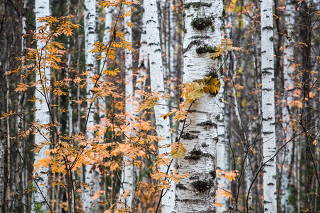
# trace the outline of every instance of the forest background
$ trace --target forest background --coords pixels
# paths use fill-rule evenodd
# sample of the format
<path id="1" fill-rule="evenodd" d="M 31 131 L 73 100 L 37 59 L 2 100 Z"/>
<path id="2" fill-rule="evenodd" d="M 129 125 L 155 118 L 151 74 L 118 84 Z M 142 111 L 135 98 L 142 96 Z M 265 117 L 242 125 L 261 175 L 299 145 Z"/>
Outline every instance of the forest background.
<path id="1" fill-rule="evenodd" d="M 165 213 L 212 212 L 320 212 L 320 158 L 319 145 L 320 113 L 319 34 L 320 2 L 316 0 L 141 0 L 1 0 L 0 5 L 0 129 L 0 212 L 161 212 Z"/>

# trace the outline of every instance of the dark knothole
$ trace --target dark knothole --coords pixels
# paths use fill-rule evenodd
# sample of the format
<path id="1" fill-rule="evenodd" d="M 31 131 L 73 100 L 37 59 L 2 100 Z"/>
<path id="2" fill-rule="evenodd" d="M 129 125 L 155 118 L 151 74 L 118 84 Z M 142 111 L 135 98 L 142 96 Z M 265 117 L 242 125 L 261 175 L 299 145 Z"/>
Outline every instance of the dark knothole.
<path id="1" fill-rule="evenodd" d="M 216 177 L 216 171 L 214 170 L 212 170 L 208 173 L 211 175 L 212 179 L 215 179 Z"/>
<path id="2" fill-rule="evenodd" d="M 190 3 L 186 3 L 184 7 L 186 8 L 184 9 L 190 9 L 192 7 L 198 9 L 201 7 L 211 7 L 212 4 L 210 3 L 196 2 L 192 2 Z"/>
<path id="3" fill-rule="evenodd" d="M 196 17 L 198 18 L 194 18 L 191 23 L 191 26 L 195 29 L 200 31 L 205 29 L 213 25 L 213 18 L 211 17 Z"/>
<path id="4" fill-rule="evenodd" d="M 176 183 L 176 188 L 178 188 L 182 190 L 187 190 L 187 186 L 186 188 L 183 184 L 179 183 L 177 185 Z"/>
<path id="5" fill-rule="evenodd" d="M 187 47 L 185 49 L 184 47 L 183 53 L 185 53 L 186 52 L 194 46 L 196 46 L 205 45 L 203 41 L 196 39 L 198 40 L 195 40 L 191 41 Z"/>
<path id="6" fill-rule="evenodd" d="M 180 137 L 187 140 L 190 140 L 198 138 L 198 136 L 197 135 L 193 135 L 188 132 L 184 134 Z"/>
<path id="7" fill-rule="evenodd" d="M 216 49 L 215 47 L 207 45 L 202 45 L 196 48 L 196 50 L 197 54 L 201 55 L 199 54 L 210 53 L 214 53 Z"/>
<path id="8" fill-rule="evenodd" d="M 189 152 L 189 155 L 185 156 L 185 159 L 192 160 L 199 160 L 203 154 L 203 152 L 199 149 L 193 148 L 193 150 Z"/>
<path id="9" fill-rule="evenodd" d="M 191 183 L 192 185 L 198 192 L 203 193 L 210 189 L 211 185 L 210 182 L 206 181 L 204 181 L 198 180 L 200 181 L 196 181 Z"/>
<path id="10" fill-rule="evenodd" d="M 199 126 L 204 126 L 213 127 L 217 127 L 217 125 L 211 121 L 209 119 L 208 121 L 202 122 L 196 125 Z"/>

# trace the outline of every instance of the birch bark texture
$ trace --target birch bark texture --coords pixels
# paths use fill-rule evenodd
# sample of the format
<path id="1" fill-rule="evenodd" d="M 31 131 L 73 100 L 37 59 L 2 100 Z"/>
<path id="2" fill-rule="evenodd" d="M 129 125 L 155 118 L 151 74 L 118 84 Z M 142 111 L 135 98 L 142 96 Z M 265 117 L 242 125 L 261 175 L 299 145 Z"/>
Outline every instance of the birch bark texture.
<path id="1" fill-rule="evenodd" d="M 35 122 L 41 125 L 48 124 L 50 121 L 49 109 L 50 91 L 50 69 L 46 63 L 46 52 L 42 50 L 45 48 L 45 42 L 37 40 L 37 50 L 41 53 L 39 63 L 39 69 L 36 74 L 36 80 L 37 84 L 35 92 L 35 96 L 37 100 L 35 104 L 36 109 L 35 114 Z M 35 179 L 37 186 L 37 190 L 34 194 L 32 209 L 32 212 L 39 211 L 45 211 L 46 209 L 45 199 L 48 199 L 48 175 L 49 169 L 46 167 L 41 167 L 35 171 L 33 175 Z M 35 135 L 35 145 L 41 147 L 40 151 L 34 155 L 34 161 L 35 163 L 42 159 L 46 157 L 45 151 L 50 147 L 47 145 L 41 146 L 45 143 L 48 143 L 50 139 L 49 132 L 43 129 L 39 129 Z M 43 17 L 50 16 L 50 0 L 35 0 L 35 7 L 36 29 L 43 25 L 43 23 L 39 22 L 38 19 Z"/>
<path id="2" fill-rule="evenodd" d="M 229 169 L 228 166 L 228 154 L 227 150 L 228 144 L 228 137 L 226 129 L 227 124 L 225 120 L 225 105 L 223 101 L 224 99 L 224 84 L 221 80 L 220 90 L 216 98 L 218 99 L 217 103 L 218 107 L 216 109 L 218 110 L 216 115 L 218 140 L 216 146 L 216 166 L 217 170 L 221 170 L 223 174 L 225 172 Z M 221 204 L 216 207 L 216 213 L 222 213 L 228 211 L 228 198 L 222 194 L 216 194 L 216 198 L 215 202 Z M 229 180 L 224 177 L 217 176 L 217 185 L 218 189 L 227 193 L 231 193 L 230 188 L 231 185 Z M 224 75 L 220 75 L 222 80 L 224 77 Z"/>
<path id="3" fill-rule="evenodd" d="M 118 208 L 131 208 L 133 200 L 134 194 L 134 169 L 133 160 L 128 156 L 123 156 L 123 167 L 121 177 L 121 185 L 119 195 L 119 203 Z M 133 71 L 132 69 L 133 65 L 132 52 L 125 48 L 125 83 L 126 81 L 125 88 L 125 105 L 126 117 L 127 123 L 134 122 L 133 115 L 135 115 L 136 108 L 135 107 L 133 98 L 134 94 L 133 75 Z M 125 41 L 132 43 L 132 30 L 130 26 L 128 26 L 131 21 L 131 6 L 124 6 L 124 14 L 130 13 L 124 16 L 125 34 Z M 129 138 L 134 135 L 133 131 L 129 130 L 128 135 Z M 129 193 L 128 196 L 123 199 L 123 196 L 125 192 Z"/>
<path id="4" fill-rule="evenodd" d="M 262 115 L 262 132 L 263 154 L 263 161 L 267 162 L 264 168 L 263 179 L 264 210 L 264 212 L 268 212 L 272 213 L 277 212 L 276 199 L 276 159 L 271 157 L 275 154 L 276 148 L 275 119 L 275 108 L 274 85 L 274 57 L 273 34 L 273 0 L 262 0 L 261 3 L 261 59 L 262 81 L 262 103 L 261 107 Z"/>
<path id="5" fill-rule="evenodd" d="M 112 33 L 112 20 L 114 8 L 110 6 L 109 6 L 104 9 L 105 13 L 105 17 L 103 18 L 105 18 L 104 23 L 105 24 L 104 29 L 104 34 L 103 41 L 105 44 L 109 44 L 107 43 L 110 42 L 111 37 Z"/>
<path id="6" fill-rule="evenodd" d="M 185 157 L 177 160 L 176 168 L 179 174 L 189 174 L 189 177 L 181 179 L 176 185 L 176 204 L 175 211 L 180 213 L 197 212 L 215 212 L 214 201 L 215 195 L 216 145 L 218 138 L 217 126 L 218 98 L 205 93 L 205 96 L 193 103 L 187 118 L 185 127 L 181 137 L 181 143 L 185 146 L 187 151 Z M 184 45 L 184 66 L 183 83 L 192 82 L 196 80 L 202 79 L 211 72 L 213 68 L 217 68 L 218 63 L 209 58 L 210 49 L 218 45 L 221 40 L 221 23 L 223 7 L 223 0 L 205 0 L 197 2 L 186 0 L 184 5 L 185 9 L 185 26 Z"/>
<path id="7" fill-rule="evenodd" d="M 225 76 L 222 71 L 219 76 L 221 80 L 220 79 L 221 84 L 219 92 L 216 98 L 218 99 L 217 102 L 216 113 L 215 117 L 217 122 L 217 127 L 218 141 L 216 147 L 216 167 L 218 170 L 222 170 L 222 172 L 226 172 L 229 168 L 228 148 L 229 138 L 228 132 L 225 127 L 228 126 L 228 118 L 227 118 L 225 102 L 227 94 L 225 90 L 225 84 L 223 80 Z M 215 202 L 222 205 L 216 205 L 216 213 L 220 213 L 227 212 L 228 208 L 228 202 L 229 198 L 221 194 L 216 194 L 216 198 Z M 231 185 L 229 180 L 224 177 L 217 176 L 217 185 L 218 189 L 227 193 L 231 193 L 230 189 Z M 222 29 L 224 21 L 221 17 L 217 26 L 215 27 L 220 27 L 216 38 L 222 40 Z M 223 6 L 217 13 L 222 17 L 223 11 Z M 230 35 L 232 33 L 226 32 Z"/>
<path id="8" fill-rule="evenodd" d="M 85 18 L 84 22 L 85 40 L 85 55 L 86 69 L 89 73 L 87 77 L 87 81 L 86 94 L 88 102 L 87 103 L 88 109 L 87 128 L 86 130 L 87 138 L 91 143 L 94 138 L 94 132 L 89 128 L 95 125 L 94 116 L 95 111 L 96 113 L 96 104 L 92 97 L 92 91 L 95 83 L 93 79 L 97 65 L 94 53 L 90 52 L 91 49 L 93 49 L 94 42 L 96 41 L 96 0 L 85 0 Z M 94 200 L 90 199 L 99 189 L 99 173 L 90 164 L 85 166 L 84 179 L 85 186 L 82 195 L 83 208 L 84 212 L 97 212 L 99 207 L 98 203 L 98 199 Z M 90 147 L 90 145 L 87 146 Z"/>
<path id="9" fill-rule="evenodd" d="M 164 85 L 164 70 L 162 64 L 162 60 L 160 42 L 159 24 L 158 17 L 157 4 L 156 0 L 149 0 L 144 2 L 144 9 L 145 11 L 143 17 L 143 31 L 141 39 L 142 41 L 141 49 L 142 49 L 140 57 L 143 61 L 143 63 L 150 72 L 151 90 L 152 92 L 157 93 L 160 97 L 157 103 L 154 107 L 154 110 L 157 136 L 162 137 L 158 142 L 158 153 L 160 157 L 168 159 L 170 155 L 171 151 L 170 145 L 171 143 L 170 122 L 169 118 L 165 119 L 160 116 L 168 113 L 169 109 L 167 101 L 163 97 L 165 92 Z M 162 199 L 162 212 L 171 213 L 174 209 L 174 181 L 169 181 L 170 188 L 166 190 Z M 170 175 L 173 170 L 162 164 L 159 171 L 166 175 L 168 169 Z"/>
<path id="10" fill-rule="evenodd" d="M 114 7 L 110 6 L 104 8 L 104 29 L 103 38 L 103 42 L 107 47 L 112 41 L 111 42 L 112 31 L 112 27 L 113 15 Z M 104 97 L 104 98 L 100 100 L 99 99 L 96 101 L 101 101 L 101 103 L 97 102 L 97 106 L 99 115 L 99 119 L 107 117 L 106 116 L 106 109 L 109 107 L 107 97 Z M 108 60 L 108 56 L 104 53 L 102 53 L 103 60 L 100 61 L 99 68 L 100 72 L 103 73 L 103 69 L 105 69 L 109 66 L 110 60 Z M 102 76 L 102 80 L 106 82 L 109 80 L 106 76 Z M 100 119 L 99 121 L 101 123 L 102 123 Z"/>
<path id="11" fill-rule="evenodd" d="M 294 71 L 292 65 L 294 62 L 294 28 L 295 20 L 294 22 L 295 12 L 295 8 L 291 0 L 286 0 L 286 10 L 285 19 L 287 35 L 284 41 L 284 71 L 283 75 L 284 79 L 284 105 L 282 113 L 283 117 L 285 136 L 285 142 L 292 140 L 293 136 L 293 130 L 291 126 L 291 117 L 292 109 L 290 105 L 293 100 L 293 96 L 294 84 L 293 77 Z M 283 179 L 283 183 L 282 190 L 284 191 L 281 204 L 283 212 L 288 213 L 293 211 L 293 207 L 289 203 L 289 195 L 290 185 L 292 184 L 290 179 L 292 171 L 291 160 L 293 157 L 293 142 L 289 142 L 285 148 L 284 154 Z"/>

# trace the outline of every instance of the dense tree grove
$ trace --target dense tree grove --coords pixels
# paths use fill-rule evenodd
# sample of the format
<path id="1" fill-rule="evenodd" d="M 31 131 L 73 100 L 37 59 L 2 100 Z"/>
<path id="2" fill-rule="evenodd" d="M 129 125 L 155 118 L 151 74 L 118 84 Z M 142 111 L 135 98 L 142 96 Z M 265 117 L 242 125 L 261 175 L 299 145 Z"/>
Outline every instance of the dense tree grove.
<path id="1" fill-rule="evenodd" d="M 0 213 L 40 212 L 63 213 L 130 212 L 134 213 L 251 212 L 289 213 L 320 212 L 320 1 L 315 0 L 52 0 L 1 0 L 0 8 Z"/>

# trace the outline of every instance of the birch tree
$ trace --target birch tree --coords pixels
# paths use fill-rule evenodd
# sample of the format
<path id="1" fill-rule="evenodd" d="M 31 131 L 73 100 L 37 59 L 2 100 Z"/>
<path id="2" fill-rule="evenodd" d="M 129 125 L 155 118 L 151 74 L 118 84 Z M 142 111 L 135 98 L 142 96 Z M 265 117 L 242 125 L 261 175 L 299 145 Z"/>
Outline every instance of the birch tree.
<path id="1" fill-rule="evenodd" d="M 261 59 L 262 81 L 262 103 L 261 107 L 262 115 L 262 132 L 263 154 L 263 161 L 267 162 L 264 168 L 263 178 L 264 202 L 264 212 L 277 212 L 276 201 L 276 163 L 275 158 L 272 158 L 275 153 L 276 145 L 275 122 L 275 110 L 274 87 L 274 63 L 273 30 L 273 0 L 262 0 L 261 5 Z"/>
<path id="2" fill-rule="evenodd" d="M 134 187 L 134 167 L 132 159 L 128 156 L 123 156 L 123 167 L 121 177 L 121 183 L 119 195 L 119 208 L 131 208 L 133 199 Z M 133 79 L 132 64 L 133 66 L 132 59 L 132 53 L 127 49 L 125 49 L 125 83 L 126 81 L 125 90 L 125 99 L 126 97 L 125 103 L 126 119 L 128 124 L 133 121 L 133 116 L 135 113 L 135 107 L 133 101 L 134 92 Z M 131 20 L 131 10 L 130 6 L 124 6 L 124 13 L 130 13 L 124 16 L 125 32 L 125 41 L 132 43 L 132 30 L 130 26 Z M 134 132 L 130 131 L 128 134 L 129 138 L 133 136 Z M 124 192 L 130 193 L 123 200 Z"/>
<path id="3" fill-rule="evenodd" d="M 104 24 L 103 43 L 106 45 L 108 45 L 110 41 L 112 32 L 112 20 L 113 12 L 114 8 L 110 6 L 104 8 Z M 104 98 L 104 99 L 101 104 L 97 103 L 98 108 L 99 118 L 104 118 L 106 115 L 105 111 L 108 107 L 108 103 L 107 98 Z M 102 55 L 104 58 L 100 63 L 100 67 L 99 69 L 102 73 L 104 68 L 105 70 L 108 65 L 108 61 L 104 52 Z M 108 81 L 109 80 L 105 77 L 107 76 L 102 76 L 102 77 L 104 81 Z M 100 101 L 99 99 L 96 101 Z"/>
<path id="4" fill-rule="evenodd" d="M 225 129 L 228 125 L 228 120 L 229 120 L 228 116 L 225 112 L 227 111 L 224 100 L 227 100 L 224 81 L 223 80 L 225 76 L 224 73 L 220 73 L 221 84 L 219 92 L 216 98 L 218 99 L 217 104 L 216 112 L 217 128 L 218 140 L 216 150 L 217 155 L 216 156 L 217 169 L 223 171 L 221 172 L 226 172 L 229 168 L 229 162 L 227 148 L 228 148 L 229 138 L 228 131 Z M 222 204 L 217 206 L 216 211 L 217 213 L 222 212 L 226 212 L 228 209 L 228 199 L 225 195 L 230 193 L 230 185 L 231 187 L 230 181 L 225 178 L 226 177 L 221 177 L 217 176 L 217 183 L 218 191 L 222 191 L 224 195 L 219 195 L 217 192 L 216 199 L 216 203 Z M 217 19 L 220 21 L 217 24 L 215 29 L 219 28 L 221 30 L 223 23 L 221 19 Z M 221 41 L 222 38 L 222 31 L 219 31 L 218 31 L 216 35 Z M 217 12 L 222 18 L 223 8 L 218 8 L 221 10 Z M 229 35 L 232 34 L 226 30 Z"/>
<path id="5" fill-rule="evenodd" d="M 291 116 L 292 110 L 290 106 L 291 102 L 293 101 L 292 92 L 294 89 L 294 83 L 292 78 L 293 72 L 292 64 L 294 63 L 293 59 L 294 55 L 293 53 L 294 45 L 293 47 L 294 37 L 294 6 L 291 0 L 286 0 L 286 12 L 285 19 L 287 34 L 285 39 L 284 54 L 284 71 L 283 75 L 284 81 L 284 105 L 282 109 L 284 127 L 285 135 L 285 143 L 293 138 L 293 131 L 291 125 Z M 289 194 L 290 186 L 292 183 L 290 179 L 292 167 L 291 166 L 291 161 L 293 154 L 293 147 L 292 142 L 289 142 L 285 148 L 284 153 L 283 179 L 282 190 L 284 191 L 282 201 L 282 207 L 284 212 L 292 212 L 293 210 L 292 206 L 289 205 Z"/>
<path id="6" fill-rule="evenodd" d="M 114 7 L 109 6 L 104 8 L 104 26 L 103 43 L 106 45 L 110 44 L 111 40 L 112 31 L 112 27 L 113 15 Z M 106 118 L 106 111 L 110 105 L 110 104 L 107 97 L 103 97 L 101 102 L 102 102 L 99 106 L 99 118 L 102 119 Z M 103 72 L 103 69 L 107 69 L 105 68 L 108 67 L 109 63 L 108 58 L 104 58 L 100 63 L 100 72 Z M 103 181 L 103 186 L 100 187 L 103 188 L 107 188 L 109 187 L 109 183 L 107 181 Z M 106 192 L 102 202 L 106 202 L 108 197 L 108 192 Z M 109 79 L 105 75 L 101 77 L 103 77 L 104 81 L 108 82 Z M 103 52 L 103 57 L 109 57 L 107 56 L 106 56 Z M 102 124 L 101 119 L 100 122 Z M 107 177 L 103 177 L 104 179 Z M 104 137 L 104 136 L 105 135 L 101 136 Z"/>
<path id="7" fill-rule="evenodd" d="M 104 24 L 105 24 L 104 29 L 104 34 L 103 41 L 105 44 L 109 44 L 107 43 L 110 42 L 111 35 L 112 31 L 112 20 L 113 12 L 114 8 L 110 6 L 106 7 L 105 6 L 104 13 L 105 11 Z"/>
<path id="8" fill-rule="evenodd" d="M 156 126 L 157 135 L 162 138 L 158 143 L 159 149 L 158 154 L 164 158 L 168 158 L 171 152 L 170 146 L 171 142 L 170 123 L 169 118 L 165 119 L 160 115 L 168 114 L 169 110 L 167 101 L 163 98 L 164 92 L 164 70 L 162 64 L 162 59 L 160 45 L 160 40 L 159 25 L 158 21 L 156 0 L 151 0 L 149 1 L 144 1 L 144 7 L 143 24 L 144 24 L 142 36 L 141 38 L 142 42 L 140 59 L 146 67 L 146 68 L 150 70 L 151 87 L 151 91 L 157 93 L 160 97 L 157 104 L 154 106 L 154 110 Z M 172 212 L 174 208 L 174 183 L 170 180 L 170 188 L 166 190 L 162 199 L 162 212 Z M 170 167 L 169 169 L 164 165 L 160 167 L 160 172 L 166 174 L 167 170 L 171 172 Z"/>
<path id="9" fill-rule="evenodd" d="M 73 127 L 73 115 L 72 100 L 72 93 L 71 86 L 69 83 L 70 90 L 69 88 L 68 95 L 68 106 L 67 104 L 68 110 L 68 118 L 67 127 L 69 136 L 71 136 L 74 128 Z M 69 52 L 67 55 L 67 77 L 68 79 L 70 74 L 71 62 L 72 54 Z M 70 14 L 71 0 L 68 0 L 67 3 L 67 14 Z M 70 49 L 71 45 L 70 46 L 71 40 L 69 37 L 68 40 L 67 48 Z"/>
<path id="10" fill-rule="evenodd" d="M 41 125 L 50 123 L 49 107 L 50 103 L 48 102 L 50 98 L 50 70 L 46 63 L 46 52 L 42 51 L 45 46 L 45 42 L 37 40 L 37 48 L 40 53 L 42 53 L 41 57 L 38 62 L 39 64 L 40 70 L 38 70 L 36 76 L 36 80 L 37 84 L 35 92 L 35 96 L 37 100 L 35 104 L 36 109 L 35 114 L 35 121 Z M 48 168 L 40 167 L 34 174 L 36 187 L 37 189 L 34 195 L 33 206 L 32 211 L 45 211 L 46 209 L 45 199 L 48 199 Z M 46 157 L 45 151 L 50 147 L 47 145 L 43 145 L 43 142 L 47 143 L 49 137 L 49 132 L 43 129 L 39 129 L 35 136 L 35 145 L 41 147 L 38 153 L 35 153 L 34 160 L 36 162 Z M 50 16 L 50 0 L 35 0 L 36 29 L 44 24 L 37 20 L 42 17 Z"/>
<path id="11" fill-rule="evenodd" d="M 217 126 L 218 98 L 208 94 L 204 94 L 204 96 L 196 100 L 190 108 L 186 122 L 188 125 L 184 127 L 181 138 L 181 143 L 186 147 L 186 156 L 182 159 L 178 159 L 176 167 L 179 174 L 183 174 L 188 173 L 190 177 L 181 179 L 176 185 L 176 212 L 214 212 L 214 205 L 216 158 Z M 221 37 L 220 26 L 220 21 L 222 17 L 223 3 L 221 0 L 194 2 L 190 0 L 185 0 L 185 25 L 184 48 L 184 69 L 183 82 L 186 83 L 205 78 L 212 70 L 212 68 L 217 67 L 218 63 L 208 57 L 210 52 L 220 43 Z"/>
<path id="12" fill-rule="evenodd" d="M 224 114 L 225 112 L 225 105 L 223 101 L 224 99 L 224 85 L 223 83 L 221 84 L 219 93 L 217 96 L 218 99 L 217 104 L 218 105 L 217 109 L 219 110 L 217 114 L 217 127 L 218 141 L 216 147 L 216 159 L 217 159 L 216 163 L 217 163 L 216 167 L 223 172 L 228 170 L 228 155 L 227 151 L 228 141 L 226 127 L 227 123 L 226 123 Z M 222 204 L 216 208 L 216 213 L 222 212 L 226 212 L 228 209 L 228 197 L 221 195 L 217 194 L 216 197 L 216 203 Z M 230 193 L 230 182 L 224 177 L 219 177 L 218 175 L 217 180 L 217 184 L 218 190 L 220 190 L 227 194 Z M 223 75 L 222 74 L 221 79 L 223 79 Z"/>
<path id="13" fill-rule="evenodd" d="M 87 128 L 86 132 L 88 140 L 92 140 L 94 137 L 94 132 L 90 129 L 95 123 L 94 118 L 94 114 L 96 111 L 96 104 L 92 97 L 92 90 L 94 87 L 95 82 L 93 77 L 95 73 L 96 65 L 95 55 L 90 51 L 93 47 L 94 43 L 96 40 L 96 0 L 85 0 L 85 18 L 84 22 L 85 38 L 85 51 L 86 69 L 89 73 L 87 77 L 87 85 L 86 89 L 87 95 L 88 114 L 87 123 Z M 91 165 L 86 165 L 85 168 L 84 179 L 84 183 L 88 186 L 84 188 L 82 196 L 83 208 L 84 212 L 94 212 L 98 211 L 98 200 L 92 200 L 91 198 L 99 189 L 99 179 L 100 177 L 97 170 Z"/>

